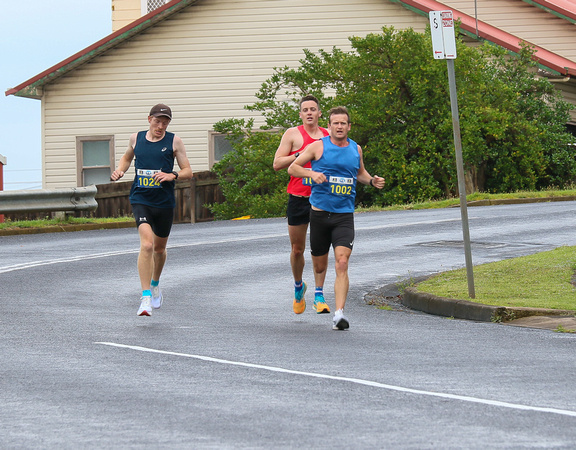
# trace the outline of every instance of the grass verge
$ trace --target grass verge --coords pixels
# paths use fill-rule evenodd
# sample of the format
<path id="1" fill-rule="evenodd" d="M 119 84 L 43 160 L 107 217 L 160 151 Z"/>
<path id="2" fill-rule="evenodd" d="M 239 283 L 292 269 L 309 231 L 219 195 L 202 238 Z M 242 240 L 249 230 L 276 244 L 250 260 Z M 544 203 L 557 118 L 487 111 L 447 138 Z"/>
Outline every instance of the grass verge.
<path id="1" fill-rule="evenodd" d="M 38 228 L 54 226 L 85 224 L 117 223 L 134 221 L 133 216 L 124 216 L 126 217 L 112 218 L 84 218 L 68 217 L 64 219 L 44 219 L 20 221 L 7 221 L 3 223 L 0 223 L 0 230 L 22 229 L 29 228 Z"/>
<path id="2" fill-rule="evenodd" d="M 466 300 L 489 305 L 500 306 L 576 310 L 576 288 L 573 283 L 576 269 L 576 247 L 563 246 L 551 251 L 480 265 L 474 267 L 474 282 L 476 299 L 469 299 L 467 277 L 465 268 L 438 274 L 416 285 L 418 291 L 449 298 Z"/>
<path id="3" fill-rule="evenodd" d="M 467 196 L 467 202 L 471 202 L 483 200 L 499 200 L 522 199 L 538 199 L 549 198 L 576 197 L 576 189 L 557 190 L 551 189 L 540 191 L 521 191 L 513 193 L 494 194 L 484 193 L 475 193 Z M 410 210 L 433 209 L 459 206 L 460 202 L 459 198 L 448 199 L 435 201 L 427 201 L 416 203 L 389 206 L 384 208 L 378 207 L 361 207 L 356 209 L 357 212 L 382 211 Z"/>

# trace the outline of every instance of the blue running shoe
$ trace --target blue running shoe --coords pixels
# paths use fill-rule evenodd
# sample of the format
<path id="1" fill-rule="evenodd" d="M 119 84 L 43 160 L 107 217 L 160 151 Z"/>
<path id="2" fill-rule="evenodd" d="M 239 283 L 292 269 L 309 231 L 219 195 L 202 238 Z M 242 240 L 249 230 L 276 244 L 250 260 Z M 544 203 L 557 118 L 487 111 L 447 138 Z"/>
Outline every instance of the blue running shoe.
<path id="1" fill-rule="evenodd" d="M 317 314 L 319 314 L 330 313 L 330 309 L 326 302 L 325 302 L 323 294 L 316 294 L 315 297 L 314 304 L 313 306 Z"/>
<path id="2" fill-rule="evenodd" d="M 302 314 L 305 310 L 306 306 L 306 304 L 304 296 L 307 289 L 307 285 L 304 281 L 301 289 L 295 289 L 295 298 L 293 302 L 293 307 L 294 313 L 298 314 Z"/>

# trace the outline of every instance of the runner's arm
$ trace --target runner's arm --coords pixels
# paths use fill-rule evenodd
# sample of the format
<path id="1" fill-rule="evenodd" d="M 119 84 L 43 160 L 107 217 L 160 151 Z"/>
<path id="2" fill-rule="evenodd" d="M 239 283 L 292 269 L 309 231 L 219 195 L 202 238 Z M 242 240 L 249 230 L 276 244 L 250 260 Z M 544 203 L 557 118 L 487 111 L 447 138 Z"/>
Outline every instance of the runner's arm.
<path id="1" fill-rule="evenodd" d="M 128 148 L 124 154 L 121 158 L 116 169 L 111 176 L 111 181 L 116 181 L 123 177 L 125 173 L 129 168 L 134 157 L 134 149 L 136 141 L 137 133 L 135 133 L 130 136 Z"/>

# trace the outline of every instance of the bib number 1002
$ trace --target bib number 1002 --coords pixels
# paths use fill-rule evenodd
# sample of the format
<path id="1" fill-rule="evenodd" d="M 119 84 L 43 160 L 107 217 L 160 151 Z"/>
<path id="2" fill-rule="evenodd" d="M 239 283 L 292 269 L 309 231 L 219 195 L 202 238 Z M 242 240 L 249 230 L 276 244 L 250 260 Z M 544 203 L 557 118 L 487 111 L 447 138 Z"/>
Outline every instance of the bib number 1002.
<path id="1" fill-rule="evenodd" d="M 342 195 L 351 195 L 352 190 L 352 186 L 348 185 L 335 184 L 331 184 L 331 191 L 333 194 Z"/>

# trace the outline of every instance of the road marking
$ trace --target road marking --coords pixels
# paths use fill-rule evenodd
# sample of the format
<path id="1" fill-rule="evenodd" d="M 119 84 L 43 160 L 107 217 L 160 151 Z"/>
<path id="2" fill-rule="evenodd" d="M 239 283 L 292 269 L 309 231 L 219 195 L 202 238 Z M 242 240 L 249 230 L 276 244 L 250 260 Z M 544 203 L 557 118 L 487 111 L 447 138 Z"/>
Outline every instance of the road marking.
<path id="1" fill-rule="evenodd" d="M 348 382 L 373 387 L 417 395 L 422 395 L 482 404 L 486 405 L 527 411 L 531 411 L 556 414 L 567 416 L 576 417 L 576 411 L 565 410 L 553 408 L 531 406 L 478 398 L 453 394 L 420 390 L 385 384 L 367 380 L 310 372 L 300 371 L 271 366 L 227 360 L 205 356 L 159 350 L 145 347 L 121 344 L 110 342 L 94 342 L 96 344 L 128 349 L 137 351 L 161 354 L 188 358 L 217 363 L 244 367 L 304 376 Z"/>
<path id="2" fill-rule="evenodd" d="M 0 274 L 43 266 L 57 264 L 81 261 L 88 259 L 94 259 L 131 254 L 137 254 L 140 248 L 106 252 L 46 260 L 35 261 L 5 266 L 0 266 Z M 264 235 L 244 237 L 236 237 L 211 241 L 202 241 L 198 242 L 167 245 L 168 249 L 191 247 L 202 245 L 222 244 L 256 240 L 282 238 L 286 237 L 286 233 L 272 233 Z M 402 223 L 381 224 L 373 226 L 356 226 L 356 231 L 367 230 L 375 230 L 419 225 L 428 225 L 446 222 L 458 222 L 461 220 L 456 218 Z M 475 219 L 471 216 L 470 219 Z"/>
<path id="3" fill-rule="evenodd" d="M 139 253 L 139 248 L 137 249 L 132 249 L 99 253 L 67 257 L 48 260 L 33 261 L 29 262 L 5 266 L 0 266 L 0 274 L 37 267 L 41 266 L 80 261 L 88 259 L 94 259 L 131 254 L 135 254 Z M 287 235 L 284 233 L 272 234 L 241 238 L 232 238 L 213 241 L 206 241 L 182 244 L 178 244 L 168 245 L 167 248 L 171 249 L 197 246 L 202 245 L 206 245 L 226 243 L 233 243 L 243 241 L 265 239 L 283 237 Z"/>

